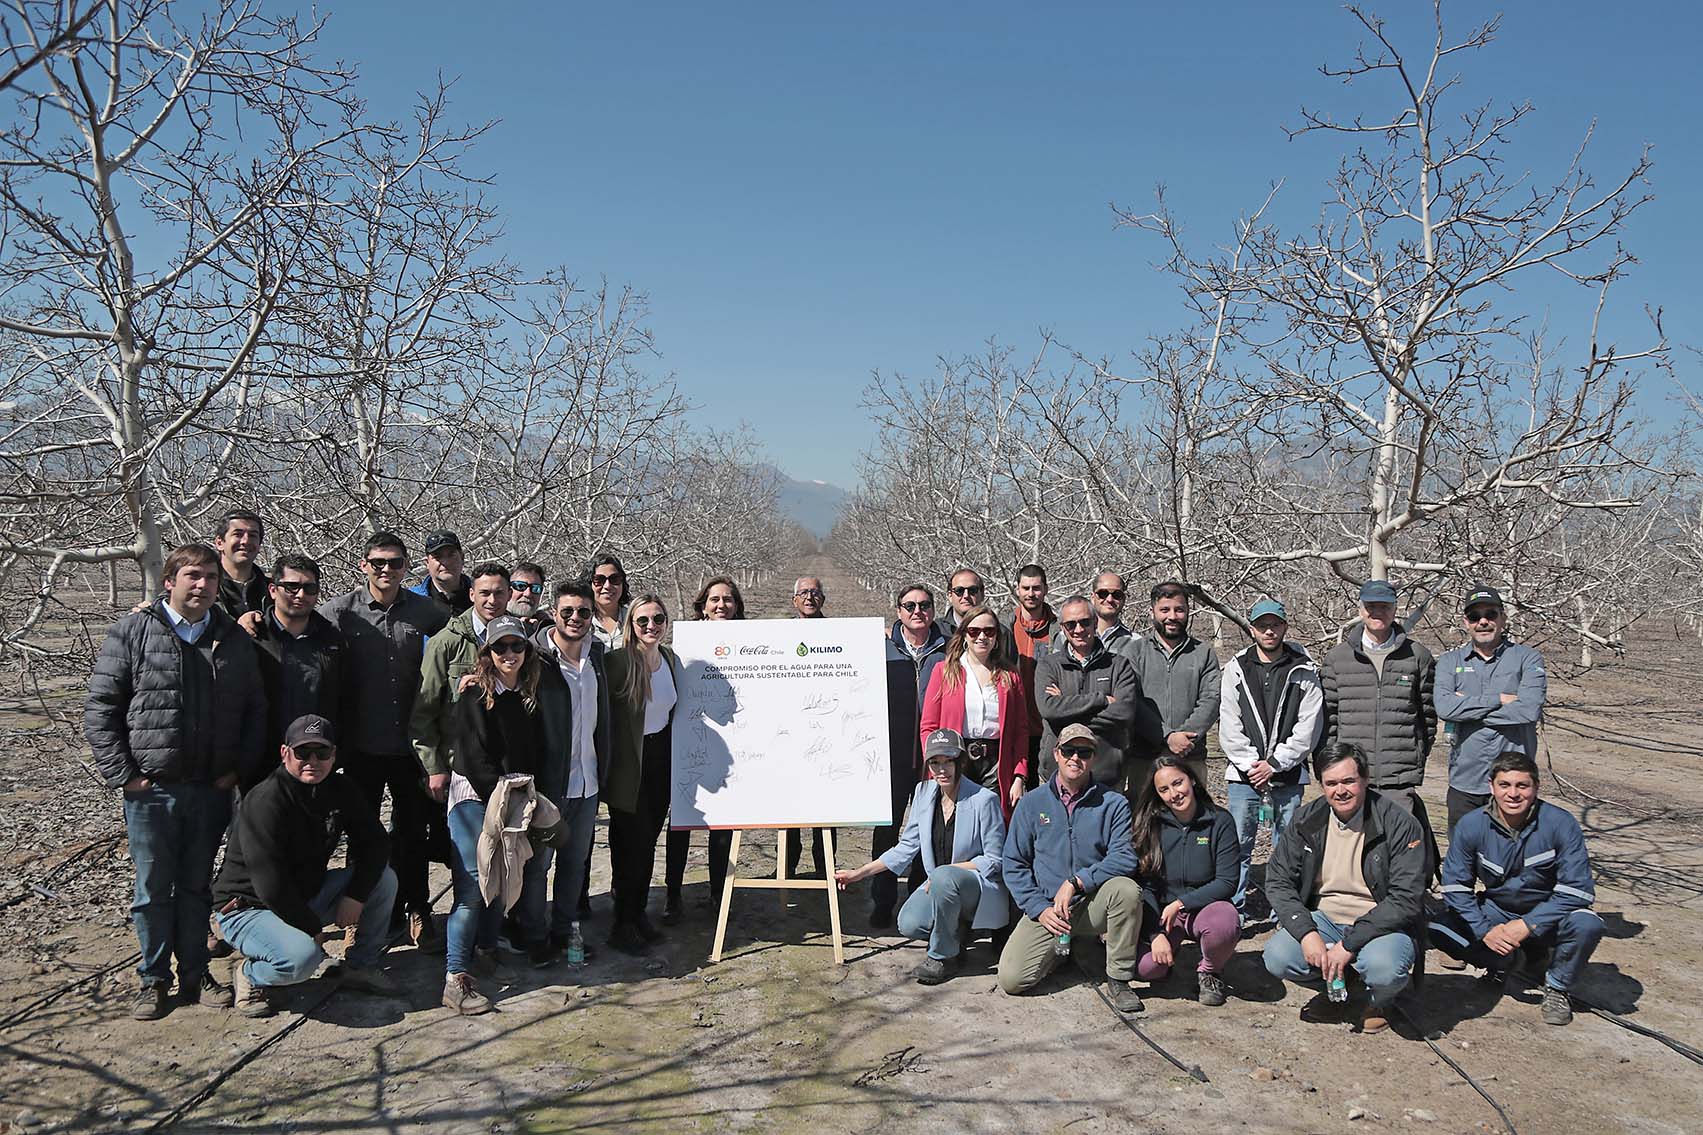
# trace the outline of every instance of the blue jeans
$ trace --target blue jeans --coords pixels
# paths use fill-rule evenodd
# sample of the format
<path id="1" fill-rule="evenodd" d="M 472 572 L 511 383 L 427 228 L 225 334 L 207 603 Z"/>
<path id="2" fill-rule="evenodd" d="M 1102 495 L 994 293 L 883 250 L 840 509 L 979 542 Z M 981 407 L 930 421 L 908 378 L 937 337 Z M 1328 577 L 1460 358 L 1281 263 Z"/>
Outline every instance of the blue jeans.
<path id="1" fill-rule="evenodd" d="M 1243 913 L 1248 874 L 1258 829 L 1258 811 L 1261 794 L 1247 783 L 1230 781 L 1226 785 L 1226 804 L 1236 830 L 1240 846 L 1240 866 L 1237 887 L 1231 901 L 1239 914 Z M 1274 808 L 1273 835 L 1274 843 L 1288 825 L 1301 803 L 1305 785 L 1271 785 Z"/>
<path id="2" fill-rule="evenodd" d="M 181 987 L 197 986 L 208 965 L 207 931 L 212 907 L 211 883 L 215 858 L 231 814 L 232 791 L 204 783 L 155 783 L 137 793 L 124 792 L 123 805 L 129 849 L 136 873 L 131 916 L 140 947 L 141 959 L 137 972 L 145 985 L 170 985 L 172 958 L 175 953 Z"/>
<path id="3" fill-rule="evenodd" d="M 1564 991 L 1573 989 L 1580 973 L 1606 931 L 1604 921 L 1589 908 L 1570 911 L 1545 933 L 1531 935 L 1522 946 L 1522 951 L 1549 949 L 1553 951 L 1545 978 L 1546 986 Z M 1489 949 L 1468 923 L 1452 910 L 1447 910 L 1430 922 L 1430 943 L 1454 958 L 1485 969 L 1509 970 L 1518 962 L 1520 951 L 1508 956 L 1499 955 Z M 1481 901 L 1482 912 L 1498 925 L 1521 917 L 1501 909 L 1489 901 Z"/>
<path id="4" fill-rule="evenodd" d="M 554 798 L 567 830 L 567 841 L 560 853 L 546 847 L 537 847 L 523 869 L 523 890 L 517 909 L 517 918 L 529 943 L 544 941 L 549 934 L 566 936 L 575 920 L 594 838 L 598 798 L 595 793 L 588 797 L 574 799 Z M 553 859 L 557 861 L 553 887 L 549 888 L 549 912 L 546 918 L 547 878 Z"/>
<path id="5" fill-rule="evenodd" d="M 474 948 L 492 949 L 496 946 L 503 915 L 500 902 L 486 904 L 480 889 L 477 864 L 477 848 L 486 813 L 485 803 L 470 799 L 454 807 L 448 814 L 451 848 L 450 862 L 454 900 L 446 930 L 446 974 L 469 973 Z"/>
<path id="6" fill-rule="evenodd" d="M 980 879 L 974 871 L 950 865 L 940 865 L 928 874 L 926 889 L 918 888 L 910 894 L 897 915 L 897 927 L 902 935 L 912 938 L 927 938 L 928 944 L 927 956 L 944 961 L 958 956 L 962 949 L 962 938 L 971 925 L 981 898 Z"/>
<path id="7" fill-rule="evenodd" d="M 1389 1004 L 1408 985 L 1415 957 L 1413 938 L 1406 934 L 1398 932 L 1378 936 L 1365 944 L 1350 963 L 1371 991 L 1373 1004 L 1382 1006 Z M 1273 977 L 1312 986 L 1321 984 L 1323 974 L 1305 961 L 1300 942 L 1285 929 L 1280 929 L 1266 941 L 1263 957 L 1266 969 Z M 1315 910 L 1312 915 L 1315 926 L 1327 946 L 1341 941 L 1347 929 Z"/>
<path id="8" fill-rule="evenodd" d="M 316 938 L 295 927 L 267 908 L 251 908 L 217 915 L 220 935 L 244 958 L 243 971 L 252 985 L 265 987 L 282 986 L 303 982 L 312 977 L 325 957 Z M 364 902 L 353 944 L 345 960 L 349 966 L 365 968 L 376 966 L 388 941 L 389 922 L 397 891 L 397 879 L 388 865 Z M 328 871 L 320 889 L 309 905 L 322 926 L 334 921 L 337 903 L 343 898 L 353 872 L 347 867 Z"/>

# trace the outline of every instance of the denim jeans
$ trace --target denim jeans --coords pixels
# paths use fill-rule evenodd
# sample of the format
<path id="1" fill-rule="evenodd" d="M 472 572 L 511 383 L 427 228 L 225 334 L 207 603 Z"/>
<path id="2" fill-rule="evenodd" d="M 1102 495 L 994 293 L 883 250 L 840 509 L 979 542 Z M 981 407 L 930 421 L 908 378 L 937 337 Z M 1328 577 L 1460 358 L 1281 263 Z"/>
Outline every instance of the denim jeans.
<path id="1" fill-rule="evenodd" d="M 501 901 L 486 904 L 480 889 L 477 862 L 477 848 L 486 813 L 485 803 L 470 799 L 455 806 L 448 815 L 451 844 L 451 862 L 453 905 L 446 927 L 446 974 L 469 973 L 474 948 L 495 949 L 502 920 Z"/>
<path id="2" fill-rule="evenodd" d="M 1529 936 L 1521 949 L 1553 951 L 1545 978 L 1546 986 L 1563 991 L 1572 991 L 1579 975 L 1606 931 L 1604 921 L 1589 908 L 1570 911 L 1546 932 Z M 1467 922 L 1449 909 L 1430 922 L 1430 943 L 1454 958 L 1485 969 L 1508 970 L 1519 960 L 1518 955 L 1502 956 L 1489 949 Z M 1484 913 L 1499 926 L 1518 917 L 1485 900 L 1481 905 Z"/>
<path id="3" fill-rule="evenodd" d="M 181 987 L 197 986 L 208 965 L 207 931 L 212 907 L 211 883 L 215 858 L 231 814 L 232 791 L 204 783 L 155 783 L 137 793 L 124 792 L 123 806 L 129 849 L 136 873 L 131 916 L 142 954 L 138 972 L 143 984 L 170 985 L 172 958 L 175 953 Z"/>
<path id="4" fill-rule="evenodd" d="M 571 923 L 579 919 L 577 911 L 594 836 L 598 797 L 594 794 L 588 797 L 572 799 L 554 798 L 567 830 L 566 842 L 560 853 L 546 847 L 537 847 L 523 869 L 523 888 L 516 914 L 528 943 L 540 943 L 550 934 L 567 936 Z M 546 887 L 553 860 L 555 865 L 554 887 Z"/>
<path id="5" fill-rule="evenodd" d="M 325 957 L 316 938 L 295 927 L 268 909 L 254 908 L 216 915 L 220 934 L 246 960 L 242 967 L 249 981 L 256 986 L 269 987 L 301 983 L 311 978 Z M 394 871 L 387 866 L 365 901 L 356 928 L 355 940 L 344 961 L 351 966 L 366 968 L 376 966 L 387 943 L 391 913 L 398 887 Z M 334 921 L 337 904 L 344 896 L 353 873 L 348 867 L 328 871 L 321 887 L 309 905 L 323 927 Z"/>
<path id="6" fill-rule="evenodd" d="M 1413 939 L 1406 933 L 1396 932 L 1377 936 L 1363 946 L 1350 963 L 1371 991 L 1373 1003 L 1381 1006 L 1389 1004 L 1409 983 L 1415 958 Z M 1284 980 L 1312 985 L 1322 983 L 1322 973 L 1306 962 L 1300 943 L 1285 929 L 1280 929 L 1266 941 L 1263 958 L 1266 969 L 1273 976 Z M 1327 946 L 1341 941 L 1348 927 L 1339 925 L 1315 910 L 1312 915 L 1315 926 Z"/>
<path id="7" fill-rule="evenodd" d="M 1243 913 L 1248 874 L 1257 834 L 1260 793 L 1247 783 L 1231 781 L 1226 783 L 1226 804 L 1236 830 L 1240 846 L 1240 865 L 1237 888 L 1230 901 L 1239 914 Z M 1274 808 L 1273 843 L 1281 835 L 1298 809 L 1304 794 L 1305 785 L 1271 785 Z"/>
<path id="8" fill-rule="evenodd" d="M 980 877 L 971 870 L 950 865 L 940 865 L 928 874 L 926 886 L 913 891 L 898 913 L 897 924 L 900 933 L 908 937 L 928 940 L 927 956 L 939 960 L 949 960 L 960 955 L 964 934 L 971 926 L 981 898 Z"/>

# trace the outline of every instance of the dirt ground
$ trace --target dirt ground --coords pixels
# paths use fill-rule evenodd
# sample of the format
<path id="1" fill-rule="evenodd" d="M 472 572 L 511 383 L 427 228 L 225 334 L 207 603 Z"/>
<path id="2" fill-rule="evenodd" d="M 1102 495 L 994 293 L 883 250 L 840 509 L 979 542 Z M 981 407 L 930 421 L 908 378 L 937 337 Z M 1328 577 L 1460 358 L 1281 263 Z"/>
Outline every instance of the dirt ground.
<path id="1" fill-rule="evenodd" d="M 131 1022 L 126 1013 L 135 945 L 126 920 L 130 879 L 116 801 L 93 781 L 74 727 L 75 690 L 45 701 L 7 691 L 0 736 L 0 1131 L 484 1132 L 889 1130 L 898 1122 L 925 1130 L 1334 1132 L 1379 1129 L 1487 1132 L 1507 1129 L 1490 1106 L 1407 1027 L 1369 1037 L 1297 1019 L 1310 994 L 1267 980 L 1258 957 L 1270 923 L 1249 928 L 1228 976 L 1234 995 L 1222 1009 L 1197 1005 L 1189 975 L 1144 992 L 1140 1029 L 1206 1080 L 1180 1072 L 1116 1019 L 1079 970 L 1061 971 L 1034 997 L 999 994 L 987 944 L 974 947 L 966 974 L 935 990 L 911 982 L 922 948 L 868 929 L 866 892 L 845 895 L 846 965 L 832 963 L 824 894 L 739 893 L 723 962 L 707 963 L 713 929 L 700 836 L 688 876 L 688 916 L 654 957 L 635 961 L 605 949 L 585 968 L 532 969 L 517 957 L 486 1017 L 458 1018 L 438 1006 L 443 963 L 397 947 L 387 964 L 411 992 L 398 1003 L 338 992 L 322 979 L 293 989 L 278 1017 L 254 1022 L 218 1009 L 179 1008 L 161 1023 Z M 1594 856 L 1600 912 L 1610 927 L 1579 992 L 1604 1007 L 1695 1046 L 1703 1039 L 1703 696 L 1694 643 L 1663 633 L 1634 640 L 1631 656 L 1554 687 L 1544 739 L 1553 767 L 1544 795 L 1579 814 Z M 1500 995 L 1434 964 L 1407 1012 L 1502 1105 L 1519 1131 L 1678 1133 L 1700 1129 L 1703 1075 L 1676 1052 L 1584 1012 L 1566 1029 L 1542 1025 L 1533 992 Z M 878 613 L 886 606 L 825 566 L 831 614 Z M 607 852 L 598 840 L 594 945 L 608 924 Z M 748 840 L 741 874 L 772 874 L 773 836 Z M 1433 817 L 1441 817 L 1446 753 L 1438 747 L 1426 782 Z M 751 602 L 756 614 L 780 613 L 791 578 Z M 841 864 L 863 862 L 868 833 L 847 832 Z"/>

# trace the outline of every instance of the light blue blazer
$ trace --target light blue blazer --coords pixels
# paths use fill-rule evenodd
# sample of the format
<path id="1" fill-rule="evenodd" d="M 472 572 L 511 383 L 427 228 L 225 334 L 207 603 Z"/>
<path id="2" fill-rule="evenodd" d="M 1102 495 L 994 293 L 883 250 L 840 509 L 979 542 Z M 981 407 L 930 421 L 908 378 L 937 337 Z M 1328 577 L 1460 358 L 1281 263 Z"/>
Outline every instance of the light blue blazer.
<path id="1" fill-rule="evenodd" d="M 975 929 L 996 929 L 1007 925 L 1011 906 L 1001 878 L 1005 826 L 999 801 L 994 792 L 965 778 L 960 778 L 956 794 L 952 863 L 971 862 L 980 881 L 981 895 L 972 924 Z M 897 844 L 878 858 L 894 875 L 903 875 L 920 852 L 926 872 L 935 869 L 933 846 L 933 815 L 938 786 L 932 779 L 920 783 L 913 795 L 904 829 Z"/>

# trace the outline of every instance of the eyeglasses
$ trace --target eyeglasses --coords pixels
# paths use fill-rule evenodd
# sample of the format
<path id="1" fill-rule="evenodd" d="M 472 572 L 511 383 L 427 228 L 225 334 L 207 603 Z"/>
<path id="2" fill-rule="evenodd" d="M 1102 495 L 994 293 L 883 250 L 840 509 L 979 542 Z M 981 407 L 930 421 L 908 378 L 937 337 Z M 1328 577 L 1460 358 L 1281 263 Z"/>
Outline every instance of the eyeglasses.
<path id="1" fill-rule="evenodd" d="M 924 601 L 909 601 L 898 604 L 899 608 L 910 613 L 915 613 L 921 611 L 934 610 L 934 604 L 932 600 L 926 600 Z"/>
<path id="2" fill-rule="evenodd" d="M 1067 759 L 1085 763 L 1091 761 L 1095 755 L 1095 751 L 1092 747 L 1082 746 L 1071 746 L 1060 749 L 1060 756 L 1061 760 Z"/>
<path id="3" fill-rule="evenodd" d="M 286 593 L 292 595 L 304 594 L 311 595 L 317 595 L 320 591 L 320 586 L 318 582 L 306 581 L 275 581 L 273 586 Z"/>
<path id="4" fill-rule="evenodd" d="M 641 628 L 645 628 L 653 626 L 660 628 L 667 622 L 667 617 L 664 613 L 653 616 L 638 616 L 633 619 L 635 626 Z"/>
<path id="5" fill-rule="evenodd" d="M 329 761 L 335 756 L 335 749 L 323 746 L 314 745 L 312 746 L 298 746 L 290 749 L 290 753 L 297 761 Z"/>
<path id="6" fill-rule="evenodd" d="M 392 557 L 374 557 L 369 555 L 365 561 L 374 571 L 402 570 L 406 562 L 406 556 Z"/>
<path id="7" fill-rule="evenodd" d="M 593 579 L 593 585 L 597 587 L 614 587 L 624 582 L 624 576 L 620 574 L 594 574 Z"/>
<path id="8" fill-rule="evenodd" d="M 527 591 L 537 594 L 542 592 L 543 588 L 542 582 L 526 582 L 511 580 L 511 587 L 516 590 L 521 591 Z"/>
<path id="9" fill-rule="evenodd" d="M 520 655 L 526 653 L 528 646 L 524 641 L 508 638 L 489 645 L 490 652 L 495 655 Z"/>
<path id="10" fill-rule="evenodd" d="M 1122 589 L 1097 589 L 1094 593 L 1097 597 L 1103 600 L 1114 599 L 1120 602 L 1124 600 L 1126 592 Z"/>
<path id="11" fill-rule="evenodd" d="M 979 639 L 997 637 L 999 633 L 999 627 L 965 627 L 964 632 L 966 637 Z"/>
<path id="12" fill-rule="evenodd" d="M 965 598 L 983 593 L 984 587 L 979 586 L 957 587 L 949 588 L 952 594 L 961 598 Z"/>
<path id="13" fill-rule="evenodd" d="M 824 593 L 818 589 L 805 589 L 794 592 L 795 598 L 807 598 L 822 599 Z"/>
<path id="14" fill-rule="evenodd" d="M 588 620 L 591 616 L 591 608 L 587 606 L 576 605 L 562 608 L 558 611 L 558 617 L 564 621 L 570 621 Z"/>
<path id="15" fill-rule="evenodd" d="M 1063 620 L 1061 624 L 1066 631 L 1088 628 L 1092 628 L 1095 624 L 1095 620 L 1090 618 L 1075 620 Z"/>

